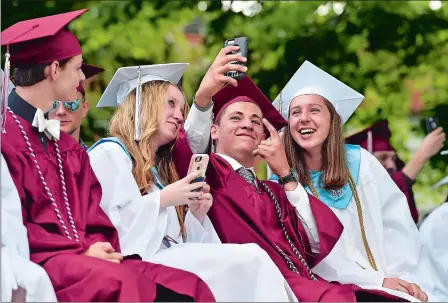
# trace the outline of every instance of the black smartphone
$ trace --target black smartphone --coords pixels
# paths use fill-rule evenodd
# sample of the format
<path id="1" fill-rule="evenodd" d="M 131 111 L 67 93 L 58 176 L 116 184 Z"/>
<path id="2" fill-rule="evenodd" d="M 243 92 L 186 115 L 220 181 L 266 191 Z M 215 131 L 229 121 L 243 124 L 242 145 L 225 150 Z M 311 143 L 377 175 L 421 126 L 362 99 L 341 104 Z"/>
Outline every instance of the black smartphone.
<path id="1" fill-rule="evenodd" d="M 237 38 L 229 39 L 225 41 L 224 47 L 235 45 L 240 46 L 239 51 L 233 52 L 231 53 L 235 54 L 238 54 L 246 58 L 248 57 L 248 43 L 249 41 L 247 37 L 239 37 Z M 231 77 L 237 80 L 239 80 L 243 78 L 244 77 L 244 73 L 237 71 L 229 71 L 228 73 L 227 71 L 227 76 Z M 231 62 L 229 63 L 234 64 L 245 65 L 245 63 L 244 62 L 234 61 L 236 62 Z"/>
<path id="2" fill-rule="evenodd" d="M 425 122 L 427 134 L 428 134 L 438 128 L 440 124 L 439 125 L 439 121 L 437 117 L 427 117 L 426 119 L 425 117 Z"/>

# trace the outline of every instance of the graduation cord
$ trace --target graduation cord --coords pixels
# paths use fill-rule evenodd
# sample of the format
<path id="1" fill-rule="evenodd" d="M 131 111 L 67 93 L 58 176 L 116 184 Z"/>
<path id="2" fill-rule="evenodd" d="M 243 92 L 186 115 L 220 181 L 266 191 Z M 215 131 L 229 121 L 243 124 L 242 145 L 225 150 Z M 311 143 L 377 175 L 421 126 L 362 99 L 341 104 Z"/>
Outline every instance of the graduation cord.
<path id="1" fill-rule="evenodd" d="M 260 183 L 264 189 L 273 201 L 275 205 L 276 213 L 278 219 L 282 229 L 284 235 L 290 246 L 292 250 L 299 260 L 305 267 L 311 280 L 317 280 L 311 269 L 308 265 L 306 261 L 298 250 L 295 246 L 290 237 L 287 231 L 281 218 L 281 207 L 277 199 L 272 191 L 265 183 L 260 181 Z M 276 245 L 275 245 L 277 249 L 283 257 L 287 263 L 291 271 L 301 274 L 300 273 L 297 268 L 288 256 Z"/>
<path id="2" fill-rule="evenodd" d="M 73 240 L 63 219 L 61 215 L 57 204 L 54 198 L 42 173 L 34 152 L 32 148 L 28 137 L 25 132 L 23 127 L 17 117 L 12 110 L 8 106 L 8 110 L 12 116 L 14 120 L 18 126 L 24 138 L 26 144 L 35 164 L 38 173 L 46 192 L 50 199 L 54 208 L 57 217 L 68 239 Z M 68 200 L 67 189 L 66 191 L 65 181 L 62 163 L 61 159 L 60 152 L 56 139 L 54 142 L 61 181 L 62 188 L 66 210 L 73 233 L 76 242 L 79 242 L 79 239 L 74 221 L 71 210 Z"/>
<path id="3" fill-rule="evenodd" d="M 360 226 L 361 231 L 361 235 L 364 246 L 368 259 L 369 263 L 374 270 L 378 272 L 377 266 L 370 248 L 367 239 L 365 230 L 364 225 L 362 210 L 362 209 L 358 193 L 357 192 L 355 184 L 350 174 L 349 179 L 349 185 L 354 196 L 358 214 L 358 218 Z M 314 196 L 319 199 L 318 193 L 317 192 L 314 186 L 310 180 L 307 181 L 308 185 L 310 188 Z M 365 268 L 361 266 L 364 270 Z"/>

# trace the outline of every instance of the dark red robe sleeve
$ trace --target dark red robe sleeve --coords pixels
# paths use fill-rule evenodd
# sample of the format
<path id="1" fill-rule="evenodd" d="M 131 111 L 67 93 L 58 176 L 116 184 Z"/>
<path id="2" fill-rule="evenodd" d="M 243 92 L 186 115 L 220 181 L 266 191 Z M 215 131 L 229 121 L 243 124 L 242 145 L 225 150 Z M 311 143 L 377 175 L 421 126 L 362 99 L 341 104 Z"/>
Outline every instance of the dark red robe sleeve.
<path id="1" fill-rule="evenodd" d="M 412 189 L 412 180 L 408 177 L 401 171 L 398 171 L 391 176 L 393 180 L 399 188 L 405 195 L 407 199 L 410 211 L 413 219 L 415 223 L 418 223 L 419 215 L 416 205 L 413 192 Z"/>
<path id="2" fill-rule="evenodd" d="M 313 196 L 308 194 L 310 204 L 312 212 L 314 216 L 318 233 L 319 241 L 319 253 L 315 255 L 312 261 L 312 267 L 316 266 L 320 262 L 329 254 L 336 244 L 340 237 L 343 231 L 343 226 L 342 224 L 330 208 L 321 201 Z"/>

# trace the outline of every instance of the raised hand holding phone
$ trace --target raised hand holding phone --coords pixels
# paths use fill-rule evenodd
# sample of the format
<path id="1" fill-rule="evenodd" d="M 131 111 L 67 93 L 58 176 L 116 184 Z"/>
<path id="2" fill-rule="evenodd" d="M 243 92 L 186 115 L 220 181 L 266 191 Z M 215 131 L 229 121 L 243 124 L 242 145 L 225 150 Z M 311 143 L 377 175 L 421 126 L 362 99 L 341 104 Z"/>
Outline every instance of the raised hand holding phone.
<path id="1" fill-rule="evenodd" d="M 227 72 L 232 71 L 236 71 L 244 73 L 247 72 L 247 67 L 240 64 L 234 64 L 230 62 L 247 62 L 247 58 L 237 53 L 240 48 L 239 46 L 231 45 L 221 49 L 202 80 L 198 90 L 195 95 L 195 103 L 201 107 L 205 107 L 209 105 L 212 97 L 215 94 L 227 83 L 236 87 L 238 85 L 237 80 L 227 75 Z"/>
<path id="2" fill-rule="evenodd" d="M 244 57 L 247 58 L 248 54 L 248 43 L 249 41 L 247 37 L 237 37 L 239 38 L 229 39 L 225 41 L 225 47 L 233 45 L 235 45 L 239 47 L 239 51 L 233 51 L 229 54 L 236 54 Z M 238 80 L 242 79 L 244 76 L 244 72 L 243 72 L 239 70 L 232 70 L 226 73 L 227 76 L 232 78 Z M 237 64 L 240 65 L 246 65 L 245 61 L 233 61 L 229 63 L 233 65 Z"/>

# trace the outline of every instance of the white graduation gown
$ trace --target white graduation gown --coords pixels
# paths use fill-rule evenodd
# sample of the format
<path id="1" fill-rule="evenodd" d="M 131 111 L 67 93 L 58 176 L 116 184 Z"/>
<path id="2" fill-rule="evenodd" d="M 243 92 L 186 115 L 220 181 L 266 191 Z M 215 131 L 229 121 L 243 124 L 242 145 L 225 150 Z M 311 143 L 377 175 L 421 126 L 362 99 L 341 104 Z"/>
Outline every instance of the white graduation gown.
<path id="1" fill-rule="evenodd" d="M 137 254 L 141 256 L 143 260 L 185 270 L 194 273 L 207 283 L 218 301 L 295 301 L 295 297 L 278 269 L 270 259 L 266 252 L 254 244 L 241 245 L 221 243 L 210 221 L 206 216 L 202 225 L 189 211 L 185 218 L 186 238 L 185 242 L 180 235 L 180 227 L 177 217 L 175 207 L 160 208 L 160 191 L 156 186 L 152 186 L 148 194 L 142 196 L 132 174 L 132 163 L 129 157 L 117 143 L 107 142 L 98 145 L 89 152 L 91 165 L 102 187 L 103 193 L 101 203 L 101 207 L 107 214 L 118 231 L 123 255 Z M 166 234 L 179 243 L 167 248 L 161 241 Z"/>
<path id="2" fill-rule="evenodd" d="M 434 287 L 435 289 L 434 294 L 440 301 L 448 302 L 448 201 L 435 209 L 423 222 L 420 228 L 420 238 L 421 238 L 424 250 L 429 257 L 433 272 Z"/>
<path id="3" fill-rule="evenodd" d="M 359 177 L 356 188 L 360 199 L 366 236 L 378 270 L 374 271 L 369 263 L 362 239 L 356 204 L 354 196 L 346 209 L 339 209 L 330 207 L 344 226 L 344 231 L 332 252 L 312 270 L 328 281 L 337 281 L 343 283 L 354 283 L 361 287 L 373 289 L 380 289 L 390 292 L 389 290 L 382 287 L 383 279 L 396 277 L 419 285 L 428 296 L 430 301 L 438 301 L 433 293 L 434 287 L 429 261 L 422 248 L 420 237 L 416 226 L 412 219 L 405 195 L 400 191 L 387 172 L 374 156 L 362 148 Z M 417 300 L 403 293 L 399 292 L 400 296 L 406 299 Z"/>
<path id="4" fill-rule="evenodd" d="M 53 287 L 47 274 L 43 268 L 29 260 L 29 247 L 26 228 L 23 223 L 21 205 L 17 190 L 11 177 L 7 166 L 2 156 L 0 156 L 1 160 L 1 240 L 2 244 L 1 255 L 1 266 L 2 302 L 10 302 L 12 298 L 12 292 L 18 289 L 19 286 L 26 290 L 26 296 L 25 298 L 27 302 L 57 302 L 56 296 Z"/>

